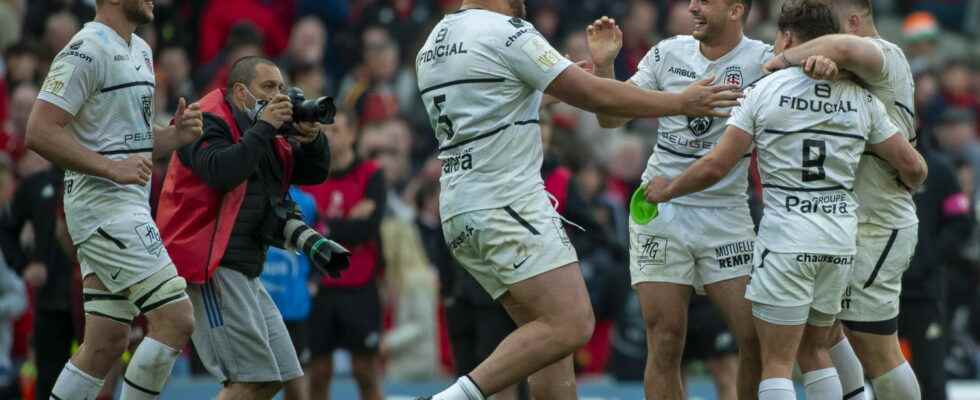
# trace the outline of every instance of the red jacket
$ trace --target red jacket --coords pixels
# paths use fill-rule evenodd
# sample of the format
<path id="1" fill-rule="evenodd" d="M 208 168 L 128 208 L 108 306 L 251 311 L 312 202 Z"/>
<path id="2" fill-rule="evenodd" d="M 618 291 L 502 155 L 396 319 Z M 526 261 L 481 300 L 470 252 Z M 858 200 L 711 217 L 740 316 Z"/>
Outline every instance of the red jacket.
<path id="1" fill-rule="evenodd" d="M 157 210 L 156 221 L 166 248 L 180 275 L 193 284 L 201 284 L 207 281 L 217 268 L 227 247 L 230 235 L 244 198 L 247 181 L 228 192 L 224 193 L 207 186 L 193 171 L 190 166 L 184 165 L 175 152 L 172 156 L 161 192 Z M 202 112 L 212 114 L 222 119 L 230 128 L 233 142 L 239 142 L 241 134 L 230 106 L 225 99 L 225 90 L 216 90 L 209 93 L 199 101 Z M 283 136 L 276 137 L 276 153 L 284 164 L 285 182 L 289 182 L 292 168 L 292 148 Z"/>

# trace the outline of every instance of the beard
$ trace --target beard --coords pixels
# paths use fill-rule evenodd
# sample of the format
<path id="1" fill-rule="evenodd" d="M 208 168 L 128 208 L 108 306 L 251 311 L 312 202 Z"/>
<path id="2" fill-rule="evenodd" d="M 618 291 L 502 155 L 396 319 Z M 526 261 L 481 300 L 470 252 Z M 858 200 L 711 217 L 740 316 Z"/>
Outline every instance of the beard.
<path id="1" fill-rule="evenodd" d="M 509 0 L 509 4 L 512 10 L 512 15 L 517 18 L 526 19 L 526 9 L 525 0 Z"/>
<path id="2" fill-rule="evenodd" d="M 129 21 L 139 25 L 147 24 L 153 21 L 154 17 L 152 11 L 148 12 L 145 11 L 142 5 L 143 0 L 128 0 L 123 2 L 122 7 L 124 14 Z"/>

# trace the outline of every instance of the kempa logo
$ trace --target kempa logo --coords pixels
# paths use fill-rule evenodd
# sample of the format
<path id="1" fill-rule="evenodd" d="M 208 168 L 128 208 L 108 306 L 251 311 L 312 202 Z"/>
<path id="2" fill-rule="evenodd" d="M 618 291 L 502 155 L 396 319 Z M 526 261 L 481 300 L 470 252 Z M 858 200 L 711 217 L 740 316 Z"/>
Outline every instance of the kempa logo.
<path id="1" fill-rule="evenodd" d="M 706 135 L 710 130 L 710 129 L 713 124 L 713 118 L 707 117 L 701 116 L 703 117 L 694 117 L 696 118 L 687 117 L 688 121 L 687 125 L 692 134 L 696 137 L 700 137 Z"/>
<path id="2" fill-rule="evenodd" d="M 152 95 L 145 95 L 140 97 L 142 111 L 145 124 L 149 128 L 151 127 L 152 113 Z"/>

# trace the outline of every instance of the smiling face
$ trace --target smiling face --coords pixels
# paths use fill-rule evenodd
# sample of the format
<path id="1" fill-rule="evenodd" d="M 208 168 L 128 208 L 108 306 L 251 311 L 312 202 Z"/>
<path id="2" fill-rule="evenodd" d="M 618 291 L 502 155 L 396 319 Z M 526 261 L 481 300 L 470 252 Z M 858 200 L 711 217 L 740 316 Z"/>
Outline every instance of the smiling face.
<path id="1" fill-rule="evenodd" d="M 740 2 L 733 0 L 691 0 L 688 9 L 693 18 L 694 25 L 693 26 L 692 36 L 701 41 L 711 42 L 723 35 L 730 23 L 738 23 L 740 16 L 735 17 L 735 7 L 745 7 Z"/>
<path id="2" fill-rule="evenodd" d="M 122 8 L 125 15 L 128 20 L 138 25 L 142 25 L 152 22 L 154 18 L 153 12 L 154 6 L 153 0 L 124 0 L 122 3 Z"/>

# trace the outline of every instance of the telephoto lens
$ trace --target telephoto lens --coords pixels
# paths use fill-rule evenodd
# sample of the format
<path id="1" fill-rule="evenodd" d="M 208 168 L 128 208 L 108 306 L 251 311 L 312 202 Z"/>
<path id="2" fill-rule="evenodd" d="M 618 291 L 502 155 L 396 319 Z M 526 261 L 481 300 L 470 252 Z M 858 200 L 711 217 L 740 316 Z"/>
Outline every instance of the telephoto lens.
<path id="1" fill-rule="evenodd" d="M 307 225 L 301 219 L 287 219 L 283 231 L 287 244 L 308 257 L 312 264 L 322 273 L 334 278 L 340 277 L 341 272 L 349 268 L 350 258 L 350 252 L 339 244 L 326 238 Z"/>

